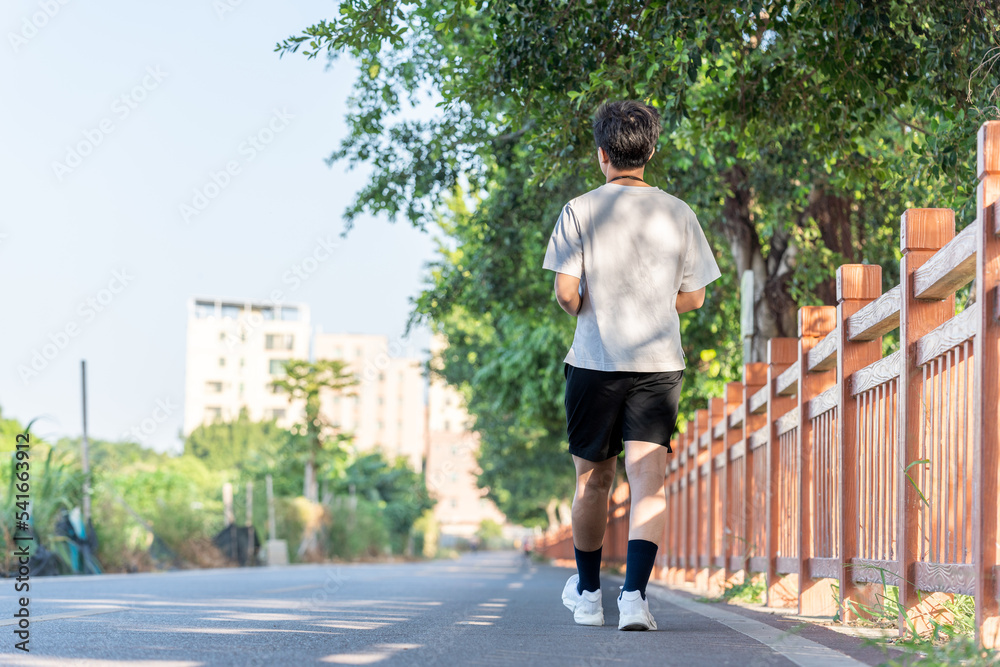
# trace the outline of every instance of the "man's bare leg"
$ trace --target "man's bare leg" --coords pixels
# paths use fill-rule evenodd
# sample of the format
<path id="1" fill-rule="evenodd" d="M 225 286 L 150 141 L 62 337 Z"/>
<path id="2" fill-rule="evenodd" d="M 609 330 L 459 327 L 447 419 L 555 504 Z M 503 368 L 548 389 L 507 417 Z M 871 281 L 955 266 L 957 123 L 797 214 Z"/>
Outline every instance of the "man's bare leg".
<path id="1" fill-rule="evenodd" d="M 626 559 L 626 574 L 622 593 L 639 591 L 644 599 L 646 589 L 663 533 L 666 510 L 664 487 L 667 449 L 655 443 L 640 441 L 625 441 L 626 466 L 631 498 L 629 537 Z"/>
<path id="2" fill-rule="evenodd" d="M 612 458 L 602 462 L 593 462 L 573 455 L 576 471 L 576 490 L 572 506 L 572 525 L 574 546 L 581 551 L 588 552 L 594 551 L 602 547 L 607 523 L 608 499 L 615 475 L 617 458 Z"/>
<path id="3" fill-rule="evenodd" d="M 667 463 L 667 448 L 659 444 L 640 441 L 625 441 L 625 462 L 631 500 L 629 535 L 629 540 L 639 539 L 654 543 L 659 547 L 662 539 L 666 517 L 666 506 L 664 482 Z"/>

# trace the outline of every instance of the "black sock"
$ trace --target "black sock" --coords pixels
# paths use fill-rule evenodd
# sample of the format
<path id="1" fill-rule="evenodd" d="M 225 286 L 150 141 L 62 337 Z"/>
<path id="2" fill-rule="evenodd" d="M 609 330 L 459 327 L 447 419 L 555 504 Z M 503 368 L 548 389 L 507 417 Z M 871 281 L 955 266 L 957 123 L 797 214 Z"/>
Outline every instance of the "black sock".
<path id="1" fill-rule="evenodd" d="M 644 540 L 637 539 L 628 541 L 625 580 L 623 591 L 640 591 L 643 599 L 645 599 L 645 593 L 647 584 L 653 568 L 658 547 L 655 543 Z"/>
<path id="2" fill-rule="evenodd" d="M 587 552 L 581 551 L 574 546 L 575 555 L 579 576 L 579 581 L 577 589 L 578 593 L 585 591 L 597 591 L 600 587 L 600 571 L 602 547 L 594 551 Z"/>

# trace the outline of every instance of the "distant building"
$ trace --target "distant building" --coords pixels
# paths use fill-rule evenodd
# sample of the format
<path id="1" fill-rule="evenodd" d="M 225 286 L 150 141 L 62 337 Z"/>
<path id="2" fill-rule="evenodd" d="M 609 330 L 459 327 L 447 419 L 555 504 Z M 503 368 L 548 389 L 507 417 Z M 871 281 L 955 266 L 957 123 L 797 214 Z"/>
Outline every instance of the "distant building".
<path id="1" fill-rule="evenodd" d="M 389 338 L 383 335 L 319 333 L 314 337 L 314 355 L 317 360 L 343 360 L 355 375 L 359 385 L 350 388 L 351 396 L 326 395 L 322 398 L 321 409 L 336 427 L 353 433 L 355 446 L 362 451 L 378 448 L 391 458 L 405 456 L 416 471 L 422 470 L 426 453 L 426 440 L 424 410 L 424 379 L 420 359 L 390 356 Z"/>
<path id="2" fill-rule="evenodd" d="M 273 384 L 284 375 L 283 362 L 293 359 L 343 360 L 360 383 L 348 390 L 353 396 L 322 395 L 321 411 L 337 428 L 353 433 L 355 447 L 364 452 L 378 447 L 391 458 L 403 455 L 418 472 L 423 467 L 426 454 L 426 431 L 422 366 L 419 359 L 391 356 L 388 336 L 359 334 L 312 334 L 308 305 L 300 304 L 273 304 L 217 299 L 194 299 L 189 302 L 186 367 L 184 433 L 188 434 L 201 424 L 235 419 L 244 407 L 252 420 L 274 419 L 285 429 L 302 420 L 302 401 L 289 402 L 288 396 Z"/>
<path id="3" fill-rule="evenodd" d="M 429 492 L 438 500 L 435 511 L 445 537 L 469 537 L 486 517 L 504 525 L 505 517 L 477 486 L 479 435 L 470 430 L 470 419 L 460 394 L 437 377 L 426 384 L 420 359 L 401 357 L 385 335 L 313 333 L 306 304 L 276 304 L 208 298 L 190 300 L 188 309 L 184 429 L 185 436 L 205 422 L 234 420 L 244 407 L 252 420 L 274 419 L 285 429 L 302 420 L 302 401 L 289 402 L 288 396 L 273 385 L 284 375 L 282 363 L 291 359 L 343 360 L 359 382 L 342 395 L 326 394 L 321 397 L 321 411 L 335 427 L 353 434 L 355 446 L 362 452 L 378 448 L 391 458 L 403 455 L 416 470 L 425 470 Z M 438 355 L 446 344 L 441 336 L 432 339 L 432 355 Z"/>
<path id="4" fill-rule="evenodd" d="M 184 434 L 188 434 L 201 424 L 217 420 L 229 421 L 236 418 L 241 408 L 246 408 L 252 420 L 275 419 L 280 426 L 289 427 L 301 418 L 302 404 L 289 404 L 287 395 L 277 391 L 272 383 L 281 376 L 283 360 L 308 358 L 311 332 L 308 306 L 301 304 L 271 304 L 219 299 L 194 299 L 189 302 L 187 333 L 184 412 Z"/>
<path id="5" fill-rule="evenodd" d="M 506 523 L 506 518 L 485 495 L 485 491 L 477 487 L 477 476 L 480 470 L 475 460 L 479 450 L 479 434 L 470 430 L 471 419 L 465 408 L 464 398 L 440 378 L 432 375 L 429 385 L 427 410 L 428 424 L 427 487 L 437 502 L 434 511 L 444 536 L 467 538 L 475 533 L 484 519 L 491 519 L 502 525 Z M 443 337 L 435 336 L 430 344 L 433 359 L 447 346 Z"/>

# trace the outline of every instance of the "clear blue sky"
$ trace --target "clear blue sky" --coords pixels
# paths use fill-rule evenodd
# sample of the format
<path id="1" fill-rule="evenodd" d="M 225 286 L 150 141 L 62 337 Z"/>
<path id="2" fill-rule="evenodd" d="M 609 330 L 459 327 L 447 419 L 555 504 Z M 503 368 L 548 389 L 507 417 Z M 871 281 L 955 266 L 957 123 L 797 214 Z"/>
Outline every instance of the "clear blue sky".
<path id="1" fill-rule="evenodd" d="M 50 438 L 81 433 L 79 360 L 88 360 L 90 436 L 113 439 L 153 414 L 159 400 L 179 407 L 144 443 L 159 449 L 178 449 L 183 405 L 186 303 L 191 296 L 263 299 L 276 287 L 312 307 L 312 322 L 325 330 L 400 335 L 434 247 L 432 238 L 403 224 L 363 218 L 329 261 L 291 293 L 281 277 L 313 251 L 319 237 L 339 240 L 343 211 L 365 180 L 365 171 L 322 162 L 347 131 L 343 120 L 355 69 L 346 59 L 327 70 L 326 61 L 275 55 L 274 43 L 337 11 L 336 2 L 265 3 L 261 0 L 203 0 L 179 3 L 49 1 L 50 18 L 37 0 L 4 3 L 0 71 L 5 98 L 0 114 L 6 138 L 0 156 L 0 277 L 5 307 L 0 329 L 0 411 L 23 421 L 45 414 L 35 431 Z M 21 369 L 49 343 L 59 350 L 37 375 L 23 379 Z M 428 346 L 428 333 L 421 329 L 407 341 L 418 355 Z M 236 167 L 220 189 L 212 187 L 212 175 L 233 163 Z M 186 222 L 180 205 L 205 207 Z M 195 189 L 215 198 L 196 201 Z"/>

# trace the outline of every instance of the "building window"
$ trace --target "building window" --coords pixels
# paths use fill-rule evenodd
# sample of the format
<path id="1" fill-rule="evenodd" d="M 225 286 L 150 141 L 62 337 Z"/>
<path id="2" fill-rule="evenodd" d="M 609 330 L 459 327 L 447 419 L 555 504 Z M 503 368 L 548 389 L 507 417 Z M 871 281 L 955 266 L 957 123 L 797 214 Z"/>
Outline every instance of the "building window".
<path id="1" fill-rule="evenodd" d="M 294 336 L 291 334 L 267 334 L 265 337 L 265 348 L 268 350 L 292 350 L 294 345 Z"/>
<path id="2" fill-rule="evenodd" d="M 285 393 L 285 389 L 279 385 L 275 383 L 271 383 L 268 385 L 268 389 L 271 394 L 280 394 Z"/>
<path id="3" fill-rule="evenodd" d="M 448 420 L 444 420 L 444 429 L 445 431 L 449 431 L 451 430 L 450 425 L 450 421 Z"/>
<path id="4" fill-rule="evenodd" d="M 207 421 L 214 421 L 221 418 L 221 407 L 216 407 L 212 406 L 205 408 L 205 416 Z"/>
<path id="5" fill-rule="evenodd" d="M 285 372 L 284 364 L 288 361 L 281 359 L 273 359 L 269 361 L 269 373 L 273 375 L 284 375 L 286 371 Z"/>
<path id="6" fill-rule="evenodd" d="M 452 473 L 451 476 L 451 481 L 456 483 L 458 478 L 457 473 Z"/>
<path id="7" fill-rule="evenodd" d="M 297 307 L 282 307 L 280 310 L 280 319 L 286 321 L 299 321 L 299 311 Z"/>
<path id="8" fill-rule="evenodd" d="M 237 319 L 242 311 L 242 307 L 238 305 L 228 304 L 223 304 L 221 307 L 221 314 L 223 318 L 233 319 Z"/>
<path id="9" fill-rule="evenodd" d="M 242 397 L 244 393 L 244 385 L 241 381 L 241 383 L 239 383 L 239 396 Z"/>
<path id="10" fill-rule="evenodd" d="M 377 430 L 382 431 L 384 430 L 384 422 L 380 421 L 378 421 L 377 424 Z"/>
<path id="11" fill-rule="evenodd" d="M 342 358 L 343 354 L 343 349 L 342 347 L 338 345 L 333 348 L 333 357 L 336 358 Z"/>
<path id="12" fill-rule="evenodd" d="M 283 419 L 285 417 L 286 411 L 285 409 L 277 408 L 272 410 L 271 411 L 271 415 L 272 419 L 277 420 Z"/>
<path id="13" fill-rule="evenodd" d="M 382 372 L 380 372 L 378 378 L 380 382 L 384 382 L 385 380 L 385 374 Z"/>
<path id="14" fill-rule="evenodd" d="M 219 366 L 221 367 L 225 367 L 226 363 L 226 361 L 225 357 L 220 357 L 219 360 Z"/>
<path id="15" fill-rule="evenodd" d="M 258 315 L 264 320 L 274 320 L 274 312 L 273 308 L 269 307 L 253 307 L 250 313 Z"/>
<path id="16" fill-rule="evenodd" d="M 223 388 L 222 382 L 210 382 L 212 381 L 206 383 L 206 391 L 209 393 L 221 393 Z"/>
<path id="17" fill-rule="evenodd" d="M 210 302 L 199 301 L 195 303 L 195 318 L 206 318 L 214 316 L 215 312 L 215 307 L 214 303 Z"/>
<path id="18" fill-rule="evenodd" d="M 219 340 L 224 342 L 226 340 L 227 334 L 224 332 L 220 332 L 219 335 Z"/>
<path id="19" fill-rule="evenodd" d="M 452 508 L 456 508 L 458 507 L 458 503 L 457 499 L 453 499 L 452 498 L 451 503 Z"/>
<path id="20" fill-rule="evenodd" d="M 359 358 L 363 356 L 363 348 L 359 347 L 357 347 L 355 351 L 355 356 Z"/>
<path id="21" fill-rule="evenodd" d="M 378 405 L 384 405 L 384 397 L 380 396 L 378 398 Z"/>

